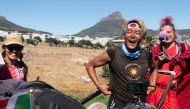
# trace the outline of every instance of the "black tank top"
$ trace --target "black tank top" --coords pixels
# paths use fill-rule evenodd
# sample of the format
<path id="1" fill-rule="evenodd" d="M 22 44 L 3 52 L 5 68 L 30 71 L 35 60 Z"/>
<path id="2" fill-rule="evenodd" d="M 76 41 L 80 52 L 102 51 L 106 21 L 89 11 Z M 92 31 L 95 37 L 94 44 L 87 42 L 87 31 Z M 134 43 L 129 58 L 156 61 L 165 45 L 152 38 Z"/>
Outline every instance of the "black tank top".
<path id="1" fill-rule="evenodd" d="M 130 102 L 133 96 L 133 95 L 128 92 L 127 93 L 127 88 L 128 80 L 141 80 L 145 79 L 145 76 L 148 70 L 148 63 L 149 63 L 148 59 L 152 59 L 148 57 L 145 50 L 141 50 L 141 52 L 140 56 L 136 59 L 131 59 L 124 55 L 124 54 L 122 51 L 121 47 L 118 47 L 114 49 L 108 49 L 107 52 L 110 58 L 111 59 L 109 63 L 110 78 L 110 88 L 114 97 L 119 100 L 126 103 Z M 145 100 L 145 96 L 141 96 L 143 95 L 139 96 L 143 102 Z M 150 53 L 149 51 L 148 53 Z"/>

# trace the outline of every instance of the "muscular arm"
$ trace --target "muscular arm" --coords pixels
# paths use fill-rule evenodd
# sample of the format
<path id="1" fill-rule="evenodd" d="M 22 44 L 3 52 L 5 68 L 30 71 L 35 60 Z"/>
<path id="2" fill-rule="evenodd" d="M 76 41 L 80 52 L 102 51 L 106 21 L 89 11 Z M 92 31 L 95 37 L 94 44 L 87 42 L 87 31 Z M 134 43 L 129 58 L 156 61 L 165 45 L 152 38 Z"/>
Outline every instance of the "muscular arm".
<path id="1" fill-rule="evenodd" d="M 149 69 L 150 67 L 150 86 L 156 86 L 156 84 L 158 77 L 158 68 L 153 58 L 151 58 L 150 64 Z M 156 87 L 148 87 L 147 95 L 148 94 L 149 94 L 156 89 L 154 88 Z M 152 56 L 151 55 L 151 57 L 152 57 Z"/>
<path id="2" fill-rule="evenodd" d="M 156 83 L 158 76 L 158 69 L 156 64 L 152 58 L 150 68 L 150 85 L 154 85 L 155 87 Z"/>
<path id="3" fill-rule="evenodd" d="M 105 94 L 110 94 L 110 92 L 108 90 L 108 86 L 106 85 L 102 85 L 99 81 L 96 74 L 95 68 L 98 67 L 102 66 L 108 63 L 109 60 L 110 62 L 110 58 L 107 53 L 108 52 L 105 52 L 103 53 L 99 56 L 96 57 L 87 63 L 86 68 L 88 74 L 91 79 L 94 83 L 98 89 L 99 89 Z"/>

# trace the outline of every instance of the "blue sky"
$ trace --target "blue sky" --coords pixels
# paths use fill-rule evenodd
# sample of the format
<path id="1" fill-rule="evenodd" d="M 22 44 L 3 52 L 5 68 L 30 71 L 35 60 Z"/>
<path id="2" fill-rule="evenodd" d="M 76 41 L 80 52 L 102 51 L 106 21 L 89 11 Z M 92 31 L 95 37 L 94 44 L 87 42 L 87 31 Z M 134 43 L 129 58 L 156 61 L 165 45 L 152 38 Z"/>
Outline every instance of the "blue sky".
<path id="1" fill-rule="evenodd" d="M 143 20 L 148 29 L 153 29 L 155 30 L 159 28 L 159 22 L 161 18 L 169 15 L 173 17 L 173 21 L 177 29 L 190 29 L 190 0 L 0 0 L 0 16 L 4 16 L 8 20 L 12 22 L 21 26 L 33 29 L 38 30 L 49 32 L 60 35 L 70 35 L 75 34 L 94 25 L 99 22 L 102 18 L 107 16 L 111 14 L 116 11 L 120 11 L 124 19 L 128 20 L 136 18 Z"/>

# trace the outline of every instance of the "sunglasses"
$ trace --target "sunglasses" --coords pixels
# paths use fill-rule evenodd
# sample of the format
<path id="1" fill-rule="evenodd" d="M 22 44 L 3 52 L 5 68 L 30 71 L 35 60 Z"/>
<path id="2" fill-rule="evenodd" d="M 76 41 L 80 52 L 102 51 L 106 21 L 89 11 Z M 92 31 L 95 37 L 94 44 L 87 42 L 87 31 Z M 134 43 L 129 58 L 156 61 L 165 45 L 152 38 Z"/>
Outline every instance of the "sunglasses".
<path id="1" fill-rule="evenodd" d="M 16 50 L 17 51 L 21 51 L 23 48 L 23 46 L 19 45 L 7 45 L 6 48 L 10 51 Z"/>

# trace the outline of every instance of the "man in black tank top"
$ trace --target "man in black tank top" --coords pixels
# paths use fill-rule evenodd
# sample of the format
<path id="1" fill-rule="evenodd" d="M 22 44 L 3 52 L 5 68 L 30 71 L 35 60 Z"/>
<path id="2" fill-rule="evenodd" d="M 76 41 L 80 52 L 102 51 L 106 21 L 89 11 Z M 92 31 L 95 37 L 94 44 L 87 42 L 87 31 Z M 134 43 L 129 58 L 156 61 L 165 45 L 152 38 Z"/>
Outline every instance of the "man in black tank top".
<path id="1" fill-rule="evenodd" d="M 127 105 L 126 104 L 130 102 L 133 97 L 133 94 L 129 93 L 127 89 L 129 79 L 130 80 L 144 80 L 145 76 L 148 71 L 149 68 L 150 70 L 150 86 L 148 86 L 147 90 L 147 94 L 149 94 L 155 90 L 156 90 L 155 87 L 158 75 L 158 70 L 152 58 L 152 57 L 151 53 L 142 49 L 141 50 L 140 44 L 144 38 L 147 34 L 146 28 L 144 24 L 141 20 L 137 19 L 134 19 L 129 21 L 125 21 L 122 26 L 124 31 L 123 33 L 123 37 L 125 41 L 121 47 L 119 47 L 112 49 L 107 49 L 105 52 L 91 60 L 86 66 L 86 70 L 87 70 L 89 76 L 99 90 L 105 95 L 111 95 L 109 101 L 108 105 L 108 109 L 115 108 L 123 108 Z M 97 78 L 95 68 L 101 66 L 106 65 L 104 64 L 109 64 L 110 81 L 110 85 L 109 86 L 102 84 L 101 83 Z M 139 96 L 143 102 L 144 100 L 145 102 L 145 96 Z"/>

